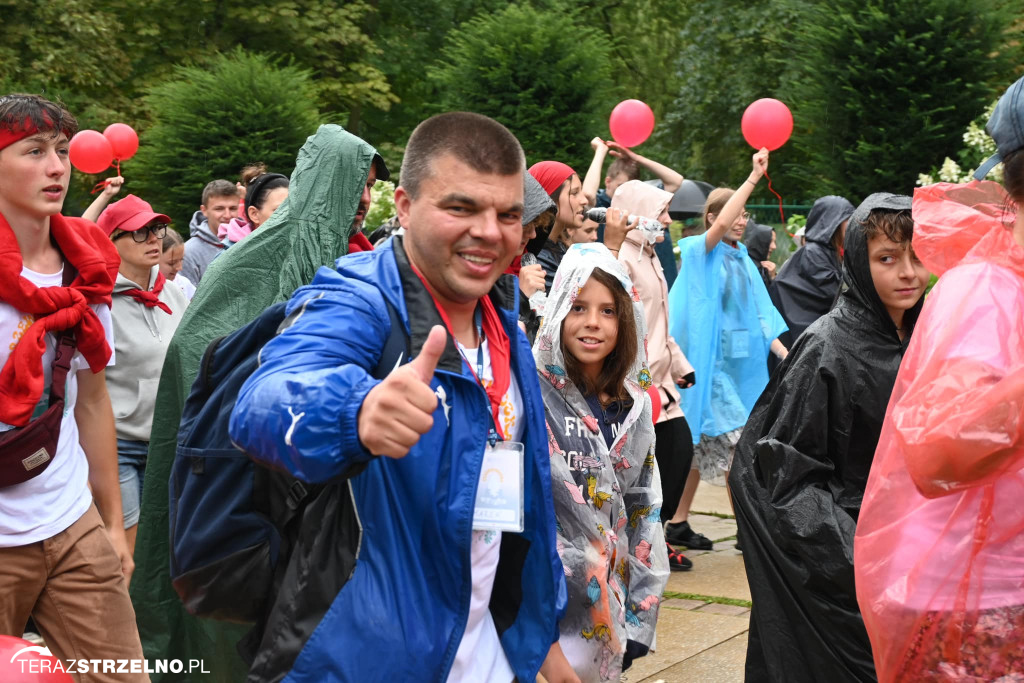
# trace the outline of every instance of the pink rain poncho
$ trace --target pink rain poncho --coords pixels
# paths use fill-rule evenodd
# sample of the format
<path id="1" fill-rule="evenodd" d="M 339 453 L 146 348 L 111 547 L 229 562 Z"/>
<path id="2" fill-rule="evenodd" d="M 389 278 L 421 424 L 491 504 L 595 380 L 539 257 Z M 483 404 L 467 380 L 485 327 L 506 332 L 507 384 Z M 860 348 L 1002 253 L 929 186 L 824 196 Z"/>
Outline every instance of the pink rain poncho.
<path id="1" fill-rule="evenodd" d="M 855 565 L 858 602 L 869 634 L 879 681 L 1024 681 L 1024 445 L 1024 251 L 1012 235 L 1014 216 L 1002 187 L 989 181 L 964 185 L 940 184 L 916 190 L 913 204 L 915 253 L 931 271 L 942 276 L 928 297 L 896 381 L 866 489 L 855 540 Z"/>

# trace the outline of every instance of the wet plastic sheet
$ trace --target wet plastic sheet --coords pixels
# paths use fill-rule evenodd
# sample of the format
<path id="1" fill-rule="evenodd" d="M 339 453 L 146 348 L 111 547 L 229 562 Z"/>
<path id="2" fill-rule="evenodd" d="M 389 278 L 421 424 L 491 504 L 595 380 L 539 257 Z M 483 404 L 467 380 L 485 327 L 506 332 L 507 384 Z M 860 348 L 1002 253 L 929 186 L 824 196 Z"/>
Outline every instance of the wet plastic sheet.
<path id="1" fill-rule="evenodd" d="M 941 184 L 916 191 L 914 248 L 926 267 L 943 275 L 926 302 L 896 382 L 866 490 L 855 541 L 856 593 L 872 644 L 880 681 L 1024 681 L 1024 505 L 1024 275 L 1024 250 L 1014 241 L 1003 189 L 993 183 L 974 182 L 964 186 Z"/>

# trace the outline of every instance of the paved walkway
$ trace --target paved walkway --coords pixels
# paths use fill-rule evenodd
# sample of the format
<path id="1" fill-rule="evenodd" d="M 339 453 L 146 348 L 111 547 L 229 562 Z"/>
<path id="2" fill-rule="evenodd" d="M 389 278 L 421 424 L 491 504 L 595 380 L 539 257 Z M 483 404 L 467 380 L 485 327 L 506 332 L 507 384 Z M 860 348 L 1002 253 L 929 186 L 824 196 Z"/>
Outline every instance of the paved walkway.
<path id="1" fill-rule="evenodd" d="M 672 572 L 659 616 L 657 652 L 637 661 L 623 679 L 631 683 L 679 682 L 692 683 L 737 683 L 743 681 L 743 668 L 747 643 L 750 597 L 741 553 L 734 550 L 736 527 L 724 488 L 701 483 L 692 509 L 706 514 L 690 514 L 691 527 L 716 542 L 713 551 L 683 551 L 695 564 L 689 572 Z"/>

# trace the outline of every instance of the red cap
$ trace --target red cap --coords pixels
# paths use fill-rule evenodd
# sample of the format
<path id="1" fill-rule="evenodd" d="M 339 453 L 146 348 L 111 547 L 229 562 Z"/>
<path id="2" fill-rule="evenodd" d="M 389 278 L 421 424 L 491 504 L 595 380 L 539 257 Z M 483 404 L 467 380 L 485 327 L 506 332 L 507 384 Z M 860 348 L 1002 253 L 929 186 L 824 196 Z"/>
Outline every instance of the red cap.
<path id="1" fill-rule="evenodd" d="M 576 172 L 571 167 L 561 162 L 555 161 L 542 161 L 535 164 L 529 168 L 529 172 L 540 184 L 549 196 L 564 182 Z"/>
<path id="2" fill-rule="evenodd" d="M 121 200 L 109 205 L 98 218 L 97 224 L 109 237 L 115 229 L 130 232 L 136 231 L 156 219 L 168 225 L 172 220 L 166 215 L 155 213 L 152 209 L 151 205 L 135 195 L 129 194 Z"/>

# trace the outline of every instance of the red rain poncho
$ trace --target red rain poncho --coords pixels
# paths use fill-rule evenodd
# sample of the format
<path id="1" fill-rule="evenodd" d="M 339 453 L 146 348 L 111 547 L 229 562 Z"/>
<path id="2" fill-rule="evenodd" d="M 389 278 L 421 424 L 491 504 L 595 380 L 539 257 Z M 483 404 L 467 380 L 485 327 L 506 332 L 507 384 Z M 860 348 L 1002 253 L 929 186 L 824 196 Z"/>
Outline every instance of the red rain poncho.
<path id="1" fill-rule="evenodd" d="M 855 540 L 856 595 L 870 636 L 879 681 L 1024 681 L 1024 527 L 1024 419 L 1024 249 L 1013 240 L 1013 216 L 1002 188 L 993 182 L 973 182 L 967 185 L 937 184 L 914 192 L 914 249 L 924 264 L 941 278 L 926 301 L 897 378 L 866 489 Z"/>

